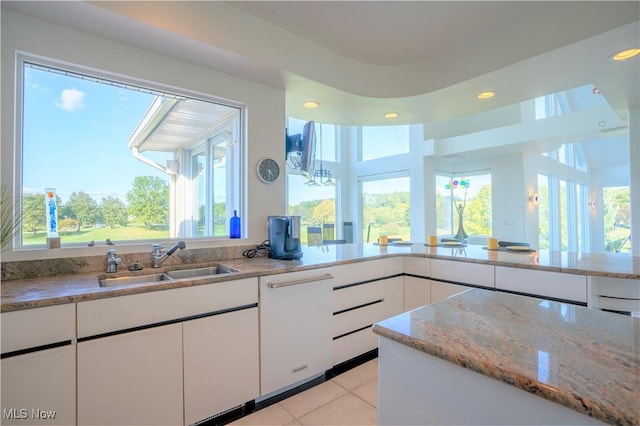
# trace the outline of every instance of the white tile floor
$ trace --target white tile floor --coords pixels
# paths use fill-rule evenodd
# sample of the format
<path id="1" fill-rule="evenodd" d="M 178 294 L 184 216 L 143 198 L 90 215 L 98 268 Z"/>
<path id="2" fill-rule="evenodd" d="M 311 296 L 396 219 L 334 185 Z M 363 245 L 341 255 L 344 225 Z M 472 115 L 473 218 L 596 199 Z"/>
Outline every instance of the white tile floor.
<path id="1" fill-rule="evenodd" d="M 374 359 L 356 367 L 321 384 L 251 414 L 230 424 L 234 425 L 377 425 L 377 417 L 378 359 Z"/>

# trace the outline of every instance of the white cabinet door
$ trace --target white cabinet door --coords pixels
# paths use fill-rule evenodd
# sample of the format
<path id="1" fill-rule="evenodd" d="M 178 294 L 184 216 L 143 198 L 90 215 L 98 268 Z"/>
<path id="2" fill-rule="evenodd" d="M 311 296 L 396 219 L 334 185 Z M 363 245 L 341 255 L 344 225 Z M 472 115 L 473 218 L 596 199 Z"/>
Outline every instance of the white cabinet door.
<path id="1" fill-rule="evenodd" d="M 431 300 L 430 303 L 434 303 L 438 301 L 471 289 L 471 287 L 460 285 L 431 280 L 431 284 L 430 295 Z"/>
<path id="2" fill-rule="evenodd" d="M 72 425 L 76 423 L 76 349 L 75 344 L 6 358 L 1 361 L 2 425 L 8 425 L 18 424 L 25 425 Z"/>
<path id="3" fill-rule="evenodd" d="M 403 308 L 404 312 L 426 305 L 431 303 L 431 285 L 429 279 L 409 276 L 404 276 L 404 303 Z"/>
<path id="4" fill-rule="evenodd" d="M 332 367 L 332 293 L 333 281 L 325 270 L 320 269 L 277 275 L 260 278 L 260 351 L 261 395 L 265 395 L 314 376 Z"/>
<path id="5" fill-rule="evenodd" d="M 587 276 L 563 273 L 496 266 L 496 289 L 513 291 L 526 294 L 548 297 L 586 303 L 587 301 Z"/>
<path id="6" fill-rule="evenodd" d="M 77 348 L 77 413 L 78 425 L 183 425 L 182 324 L 172 324 L 78 343 Z"/>
<path id="7" fill-rule="evenodd" d="M 258 307 L 183 322 L 184 359 L 184 386 L 185 424 L 191 424 L 243 404 L 259 396 L 259 358 Z"/>

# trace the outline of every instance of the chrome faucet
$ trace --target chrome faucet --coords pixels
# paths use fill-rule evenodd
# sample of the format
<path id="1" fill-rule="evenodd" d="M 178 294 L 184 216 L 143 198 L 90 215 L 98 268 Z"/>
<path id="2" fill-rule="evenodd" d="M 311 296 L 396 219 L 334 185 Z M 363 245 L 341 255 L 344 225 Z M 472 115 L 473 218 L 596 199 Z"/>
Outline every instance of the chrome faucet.
<path id="1" fill-rule="evenodd" d="M 107 257 L 106 264 L 106 272 L 109 273 L 113 273 L 117 272 L 118 265 L 121 261 L 121 258 L 117 257 L 115 249 L 111 249 L 106 252 Z"/>
<path id="2" fill-rule="evenodd" d="M 173 246 L 164 253 L 161 252 L 162 248 L 165 248 L 160 244 L 152 244 L 152 268 L 159 268 L 162 262 L 169 256 L 179 249 L 183 250 L 186 246 L 185 241 L 180 241 Z"/>

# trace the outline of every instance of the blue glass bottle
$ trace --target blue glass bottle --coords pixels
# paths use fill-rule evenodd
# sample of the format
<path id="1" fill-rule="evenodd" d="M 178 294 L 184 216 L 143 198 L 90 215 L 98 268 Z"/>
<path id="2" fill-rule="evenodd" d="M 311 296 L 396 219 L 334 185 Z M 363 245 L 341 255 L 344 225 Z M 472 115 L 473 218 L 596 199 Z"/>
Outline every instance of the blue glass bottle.
<path id="1" fill-rule="evenodd" d="M 234 215 L 230 220 L 230 238 L 240 238 L 241 236 L 241 221 L 239 217 L 237 216 L 237 212 L 238 211 L 234 210 Z"/>

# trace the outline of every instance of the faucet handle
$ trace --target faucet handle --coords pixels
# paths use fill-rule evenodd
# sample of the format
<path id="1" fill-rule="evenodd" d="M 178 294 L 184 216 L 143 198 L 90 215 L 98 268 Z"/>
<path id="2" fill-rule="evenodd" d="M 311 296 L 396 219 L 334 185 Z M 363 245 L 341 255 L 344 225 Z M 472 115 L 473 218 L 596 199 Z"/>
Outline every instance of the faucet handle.
<path id="1" fill-rule="evenodd" d="M 163 250 L 164 246 L 162 244 L 154 243 L 156 244 L 152 244 L 152 254 L 156 254 L 159 255 L 162 248 Z"/>

